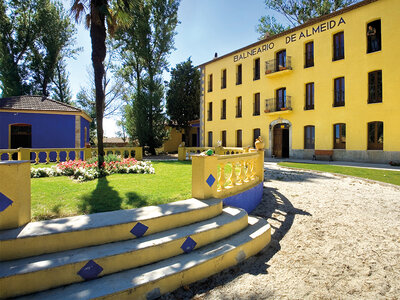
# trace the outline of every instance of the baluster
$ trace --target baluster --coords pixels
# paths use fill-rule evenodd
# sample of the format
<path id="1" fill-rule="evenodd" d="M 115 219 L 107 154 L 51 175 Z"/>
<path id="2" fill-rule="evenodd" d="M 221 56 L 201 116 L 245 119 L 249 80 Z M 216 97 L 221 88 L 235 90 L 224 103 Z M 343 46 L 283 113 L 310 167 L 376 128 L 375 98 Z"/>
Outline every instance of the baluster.
<path id="1" fill-rule="evenodd" d="M 47 165 L 50 161 L 50 152 L 49 151 L 45 151 L 46 157 L 46 163 Z"/>
<path id="2" fill-rule="evenodd" d="M 232 162 L 231 165 L 232 168 L 230 176 L 228 180 L 230 181 L 229 187 L 234 187 L 236 184 L 236 182 L 237 176 L 235 171 L 236 167 L 236 163 L 234 162 Z"/>
<path id="3" fill-rule="evenodd" d="M 8 158 L 8 160 L 11 160 L 12 156 L 12 154 L 10 151 L 8 154 L 7 152 Z"/>
<path id="4" fill-rule="evenodd" d="M 128 158 L 131 158 L 131 151 L 132 150 L 128 149 Z"/>
<path id="5" fill-rule="evenodd" d="M 226 183 L 225 177 L 225 173 L 224 171 L 225 165 L 226 164 L 222 163 L 220 165 L 220 173 L 219 182 L 220 186 L 218 190 L 220 190 L 220 191 L 225 189 L 225 181 Z"/>
<path id="6" fill-rule="evenodd" d="M 251 180 L 255 180 L 256 178 L 255 168 L 255 164 L 256 160 L 254 160 L 254 159 L 250 161 L 251 168 L 250 177 Z"/>
<path id="7" fill-rule="evenodd" d="M 245 161 L 246 169 L 246 175 L 244 180 L 245 182 L 249 182 L 250 180 L 250 161 L 248 160 Z"/>
<path id="8" fill-rule="evenodd" d="M 69 151 L 67 149 L 66 154 L 66 161 L 69 161 L 70 159 L 69 155 Z"/>
<path id="9" fill-rule="evenodd" d="M 35 152 L 36 157 L 35 158 L 35 163 L 38 164 L 39 162 L 39 152 Z"/>
<path id="10" fill-rule="evenodd" d="M 238 183 L 241 184 L 243 184 L 244 183 L 245 173 L 244 167 L 245 163 L 243 160 L 241 161 L 240 162 L 240 171 Z"/>
<path id="11" fill-rule="evenodd" d="M 75 154 L 75 160 L 79 160 L 79 155 L 78 151 L 75 150 L 74 152 Z"/>
<path id="12" fill-rule="evenodd" d="M 60 151 L 56 151 L 56 162 L 59 163 L 60 161 Z"/>

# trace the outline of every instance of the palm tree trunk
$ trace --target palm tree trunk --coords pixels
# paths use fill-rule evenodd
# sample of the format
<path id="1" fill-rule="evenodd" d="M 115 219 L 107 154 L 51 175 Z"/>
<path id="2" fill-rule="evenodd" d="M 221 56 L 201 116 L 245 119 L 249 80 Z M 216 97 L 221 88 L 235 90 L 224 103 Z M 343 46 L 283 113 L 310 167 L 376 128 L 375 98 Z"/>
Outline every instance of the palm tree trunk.
<path id="1" fill-rule="evenodd" d="M 103 121 L 105 97 L 103 86 L 104 66 L 103 62 L 104 62 L 106 55 L 106 42 L 105 44 L 106 36 L 105 15 L 102 10 L 107 6 L 107 0 L 91 0 L 91 22 L 90 33 L 92 45 L 92 62 L 94 71 L 96 96 L 96 112 L 97 132 L 98 154 L 98 164 L 99 168 L 103 168 L 104 157 L 103 134 Z"/>

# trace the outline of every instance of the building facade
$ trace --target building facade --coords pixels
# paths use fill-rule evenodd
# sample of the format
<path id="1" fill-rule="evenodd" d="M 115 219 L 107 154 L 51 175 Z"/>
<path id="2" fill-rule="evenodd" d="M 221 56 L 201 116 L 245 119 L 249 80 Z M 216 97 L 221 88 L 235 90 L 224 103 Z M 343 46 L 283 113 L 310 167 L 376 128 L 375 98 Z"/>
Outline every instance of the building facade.
<path id="1" fill-rule="evenodd" d="M 78 108 L 47 98 L 40 96 L 20 96 L 0 99 L 0 149 L 35 148 L 84 148 L 89 141 L 89 130 L 91 119 L 88 115 Z M 61 160 L 65 160 L 66 153 L 61 153 Z M 51 153 L 51 159 L 55 160 L 55 153 Z M 75 155 L 71 153 L 72 159 Z M 45 156 L 45 153 L 40 154 Z"/>
<path id="2" fill-rule="evenodd" d="M 302 25 L 214 59 L 199 66 L 202 73 L 200 140 L 201 146 L 215 146 L 218 140 L 227 146 L 242 146 L 253 145 L 255 138 L 261 135 L 265 143 L 265 152 L 267 156 L 311 159 L 317 151 L 322 150 L 333 153 L 334 160 L 385 162 L 400 160 L 400 98 L 397 93 L 400 82 L 398 58 L 400 51 L 399 31 L 400 25 L 400 0 L 366 0 L 331 14 L 314 19 Z"/>

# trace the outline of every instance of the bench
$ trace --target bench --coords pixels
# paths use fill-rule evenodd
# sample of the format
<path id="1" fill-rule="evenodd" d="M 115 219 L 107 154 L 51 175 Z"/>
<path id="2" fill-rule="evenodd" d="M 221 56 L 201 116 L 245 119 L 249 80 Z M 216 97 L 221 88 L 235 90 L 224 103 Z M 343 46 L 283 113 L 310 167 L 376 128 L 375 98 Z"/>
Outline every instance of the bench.
<path id="1" fill-rule="evenodd" d="M 326 160 L 333 161 L 333 150 L 315 150 L 315 152 L 313 156 L 313 160 Z"/>

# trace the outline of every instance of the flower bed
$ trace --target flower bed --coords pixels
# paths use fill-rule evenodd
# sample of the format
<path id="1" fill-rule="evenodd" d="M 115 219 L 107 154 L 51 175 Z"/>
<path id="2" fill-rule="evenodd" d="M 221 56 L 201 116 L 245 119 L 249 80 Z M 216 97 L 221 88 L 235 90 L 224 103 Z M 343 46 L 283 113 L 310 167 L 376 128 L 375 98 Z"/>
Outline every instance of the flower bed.
<path id="1" fill-rule="evenodd" d="M 63 176 L 70 176 L 79 181 L 86 181 L 116 173 L 131 173 L 154 174 L 155 172 L 151 162 L 138 161 L 133 158 L 127 158 L 116 161 L 103 162 L 103 170 L 98 169 L 96 162 L 90 162 L 79 160 L 62 162 L 53 167 L 45 168 L 31 168 L 31 178 Z"/>

